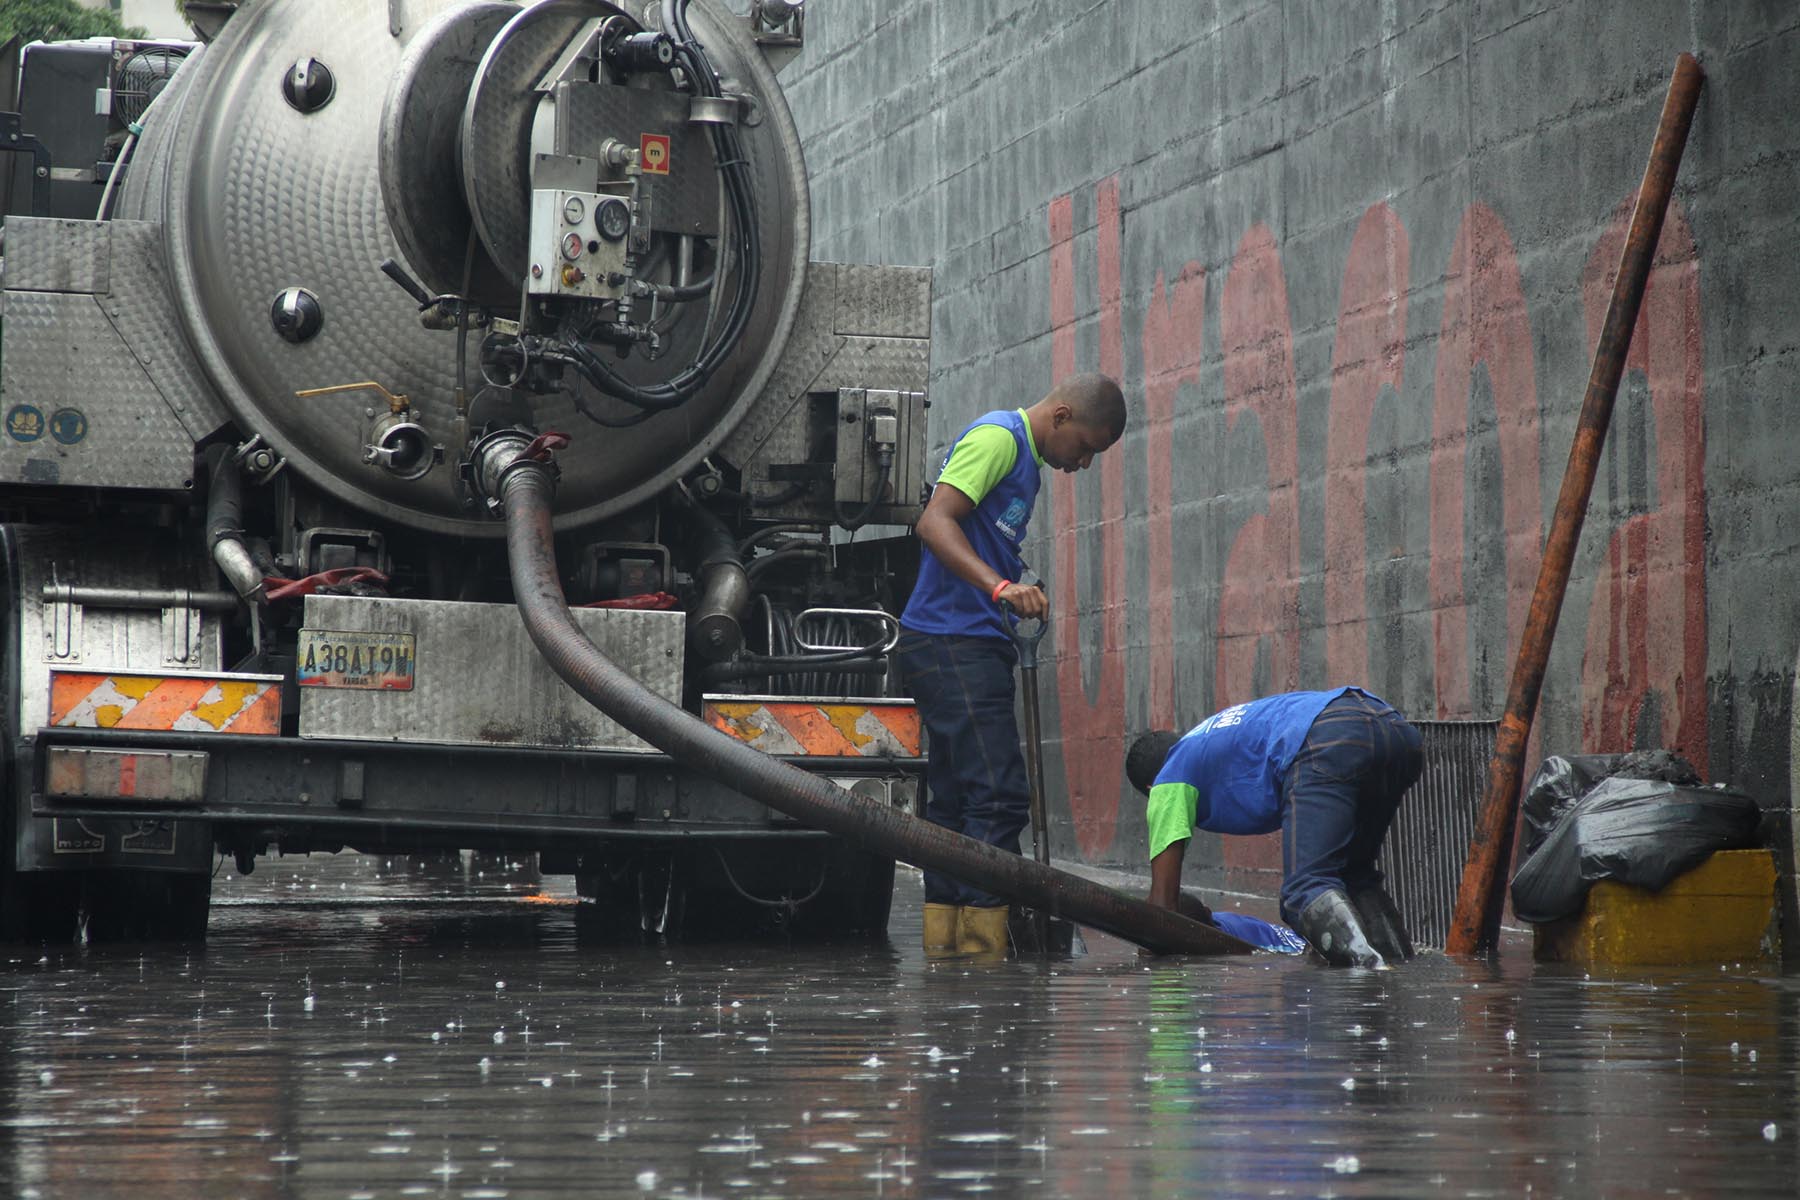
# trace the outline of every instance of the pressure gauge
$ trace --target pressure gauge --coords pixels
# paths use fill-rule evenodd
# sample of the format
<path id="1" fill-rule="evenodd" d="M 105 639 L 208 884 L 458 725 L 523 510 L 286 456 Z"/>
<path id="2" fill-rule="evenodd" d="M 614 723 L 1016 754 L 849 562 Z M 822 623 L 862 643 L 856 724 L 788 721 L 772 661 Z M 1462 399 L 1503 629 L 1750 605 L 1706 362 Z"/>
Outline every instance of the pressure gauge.
<path id="1" fill-rule="evenodd" d="M 581 234 L 577 232 L 570 232 L 564 235 L 561 244 L 561 253 L 565 259 L 572 262 L 579 258 L 584 248 L 584 241 Z"/>
<path id="2" fill-rule="evenodd" d="M 586 206 L 582 198 L 578 196 L 568 196 L 563 207 L 563 213 L 566 223 L 573 225 L 579 225 L 585 216 Z"/>
<path id="3" fill-rule="evenodd" d="M 600 234 L 609 241 L 618 241 L 623 239 L 629 231 L 630 223 L 630 213 L 628 205 L 621 199 L 615 197 L 602 200 L 596 208 L 595 219 Z"/>

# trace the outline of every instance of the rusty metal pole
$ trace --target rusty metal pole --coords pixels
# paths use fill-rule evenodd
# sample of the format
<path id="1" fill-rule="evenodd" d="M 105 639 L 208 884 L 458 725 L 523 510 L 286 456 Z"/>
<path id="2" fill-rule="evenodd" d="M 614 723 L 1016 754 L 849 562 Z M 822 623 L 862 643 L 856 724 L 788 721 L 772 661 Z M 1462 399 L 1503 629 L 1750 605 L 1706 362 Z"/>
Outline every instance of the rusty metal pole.
<path id="1" fill-rule="evenodd" d="M 1547 661 L 1629 346 L 1704 77 L 1696 58 L 1684 52 L 1677 61 L 1633 214 L 1587 388 L 1489 768 L 1488 781 L 1461 880 L 1445 952 L 1466 955 L 1494 947 L 1505 891 L 1505 868 L 1511 856 L 1524 757 Z"/>

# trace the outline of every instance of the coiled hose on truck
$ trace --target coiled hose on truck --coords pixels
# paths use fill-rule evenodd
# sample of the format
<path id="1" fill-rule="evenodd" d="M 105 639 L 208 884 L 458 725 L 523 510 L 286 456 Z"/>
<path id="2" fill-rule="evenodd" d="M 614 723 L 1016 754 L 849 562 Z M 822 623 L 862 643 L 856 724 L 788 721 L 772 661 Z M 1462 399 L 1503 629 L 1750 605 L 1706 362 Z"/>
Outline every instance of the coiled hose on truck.
<path id="1" fill-rule="evenodd" d="M 957 877 L 983 889 L 1134 942 L 1156 952 L 1210 955 L 1250 953 L 1253 947 L 1217 929 L 1019 855 L 1009 853 L 850 792 L 715 731 L 697 717 L 655 695 L 594 646 L 571 620 L 555 562 L 552 522 L 554 470 L 548 463 L 507 455 L 510 460 L 491 473 L 505 512 L 509 564 L 516 602 L 530 636 L 552 669 L 586 700 L 618 724 L 678 760 L 799 821 L 846 838 L 874 852 Z"/>

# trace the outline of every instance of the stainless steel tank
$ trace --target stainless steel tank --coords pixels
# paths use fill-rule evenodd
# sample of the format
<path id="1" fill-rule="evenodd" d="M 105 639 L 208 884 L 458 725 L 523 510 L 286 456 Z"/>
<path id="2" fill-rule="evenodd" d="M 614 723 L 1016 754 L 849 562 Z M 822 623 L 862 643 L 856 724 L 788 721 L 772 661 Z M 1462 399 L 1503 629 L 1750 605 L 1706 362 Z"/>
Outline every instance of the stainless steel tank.
<path id="1" fill-rule="evenodd" d="M 666 113 L 687 99 L 652 77 L 575 107 L 544 83 L 594 21 L 620 16 L 655 31 L 659 5 L 560 0 L 521 5 L 483 0 L 409 0 L 390 4 L 265 0 L 239 10 L 213 44 L 191 58 L 153 108 L 114 215 L 163 223 L 167 270 L 185 334 L 244 435 L 260 434 L 310 484 L 357 508 L 416 528 L 460 536 L 498 536 L 499 526 L 469 505 L 454 469 L 466 432 L 456 414 L 457 333 L 422 327 L 416 303 L 380 270 L 383 259 L 398 259 L 433 292 L 466 290 L 494 306 L 515 305 L 534 250 L 521 241 L 532 201 L 532 177 L 554 134 L 596 156 L 607 140 L 637 144 L 647 111 Z M 747 330 L 729 358 L 692 400 L 626 429 L 603 428 L 585 419 L 563 393 L 527 397 L 530 424 L 575 435 L 560 459 L 557 528 L 584 526 L 650 498 L 687 472 L 729 435 L 756 399 L 787 340 L 802 293 L 809 247 L 807 194 L 799 140 L 779 87 L 746 23 L 712 0 L 694 0 L 688 19 L 738 105 L 736 122 L 752 178 L 764 269 Z M 409 400 L 413 417 L 451 461 L 412 481 L 364 461 L 370 427 L 388 407 L 370 390 L 301 398 L 295 393 L 370 380 Z M 722 224 L 710 160 L 681 194 L 659 193 L 659 228 L 703 246 Z M 297 288 L 316 304 L 317 333 L 297 342 L 281 334 L 279 307 Z M 671 333 L 663 363 L 691 349 L 705 326 L 698 312 Z M 662 154 L 701 146 L 676 125 Z M 642 360 L 622 370 L 648 382 L 666 367 Z M 471 385 L 478 388 L 475 334 L 467 347 Z"/>

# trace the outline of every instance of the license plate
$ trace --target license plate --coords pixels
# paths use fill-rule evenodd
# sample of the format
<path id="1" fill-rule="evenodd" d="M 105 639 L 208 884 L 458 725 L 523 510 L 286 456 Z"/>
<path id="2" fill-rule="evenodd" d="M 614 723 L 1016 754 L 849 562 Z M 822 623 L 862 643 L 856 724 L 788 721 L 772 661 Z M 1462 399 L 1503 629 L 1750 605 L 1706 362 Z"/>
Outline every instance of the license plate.
<path id="1" fill-rule="evenodd" d="M 409 690 L 413 689 L 416 658 L 414 634 L 319 630 L 302 630 L 299 635 L 296 676 L 299 686 L 343 688 L 367 690 Z"/>

